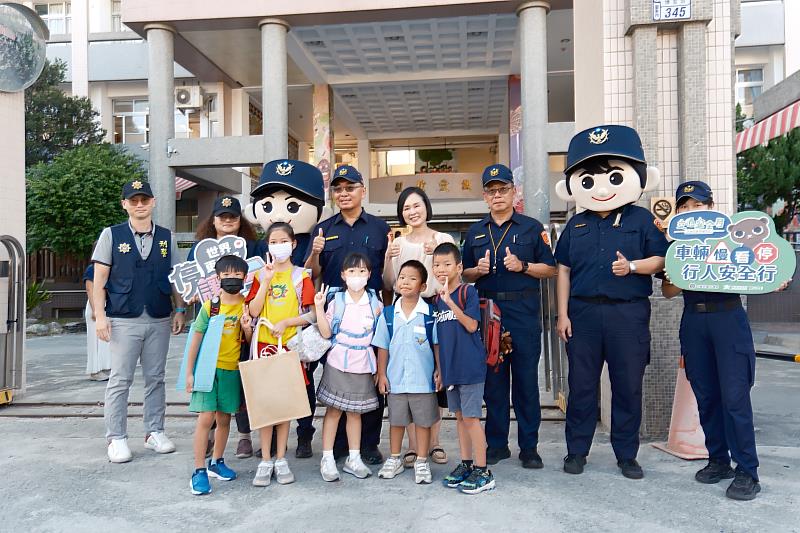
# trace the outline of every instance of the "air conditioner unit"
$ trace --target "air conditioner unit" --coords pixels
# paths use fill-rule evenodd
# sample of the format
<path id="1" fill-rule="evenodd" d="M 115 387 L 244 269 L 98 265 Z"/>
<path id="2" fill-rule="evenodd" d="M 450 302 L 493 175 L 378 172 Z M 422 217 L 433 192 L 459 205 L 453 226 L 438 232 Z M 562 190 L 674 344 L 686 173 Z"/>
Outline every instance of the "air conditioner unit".
<path id="1" fill-rule="evenodd" d="M 199 86 L 190 86 L 186 87 L 175 87 L 175 104 L 178 109 L 198 109 L 202 107 L 204 95 L 202 88 Z"/>

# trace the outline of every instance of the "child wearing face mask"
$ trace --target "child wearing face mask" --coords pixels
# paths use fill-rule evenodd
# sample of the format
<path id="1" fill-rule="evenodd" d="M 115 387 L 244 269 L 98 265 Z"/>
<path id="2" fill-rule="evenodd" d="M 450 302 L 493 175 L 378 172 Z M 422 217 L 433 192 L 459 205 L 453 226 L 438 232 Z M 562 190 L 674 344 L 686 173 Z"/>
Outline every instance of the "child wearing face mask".
<path id="1" fill-rule="evenodd" d="M 346 413 L 346 431 L 349 448 L 349 455 L 344 466 L 344 471 L 360 479 L 368 477 L 372 473 L 362 460 L 360 453 L 361 427 L 361 414 L 373 411 L 380 406 L 374 382 L 378 364 L 371 344 L 377 320 L 381 315 L 382 306 L 374 291 L 366 288 L 371 268 L 369 259 L 361 253 L 351 253 L 344 258 L 341 275 L 347 290 L 335 291 L 325 312 L 326 292 L 324 285 L 314 300 L 320 334 L 332 342 L 317 393 L 318 400 L 327 407 L 323 425 L 323 454 L 320 469 L 324 481 L 334 481 L 340 479 L 333 452 L 334 442 L 338 424 L 342 412 Z"/>
<path id="2" fill-rule="evenodd" d="M 300 328 L 313 322 L 313 311 L 309 311 L 314 302 L 315 291 L 312 280 L 304 269 L 291 263 L 292 252 L 297 245 L 292 227 L 288 223 L 279 222 L 271 225 L 267 230 L 265 239 L 268 244 L 267 264 L 256 276 L 246 300 L 249 305 L 249 314 L 255 319 L 266 320 L 268 327 L 261 328 L 258 338 L 252 341 L 257 343 L 259 358 L 276 353 L 279 340 L 284 345 L 299 332 Z M 273 475 L 279 484 L 293 483 L 294 477 L 285 458 L 290 424 L 288 421 L 277 425 L 260 428 L 260 437 L 262 448 L 262 458 L 253 481 L 254 486 L 268 486 Z M 274 428 L 277 433 L 275 459 L 271 458 L 270 445 Z"/>
<path id="3" fill-rule="evenodd" d="M 243 311 L 243 297 L 240 293 L 248 268 L 246 261 L 235 255 L 225 255 L 216 262 L 215 268 L 222 290 L 218 301 L 214 300 L 214 310 L 212 314 L 212 301 L 207 301 L 202 305 L 192 328 L 191 339 L 186 369 L 186 391 L 192 394 L 189 408 L 191 412 L 199 413 L 194 438 L 194 452 L 195 468 L 190 484 L 191 492 L 196 495 L 208 494 L 212 490 L 209 481 L 209 475 L 223 481 L 236 479 L 236 473 L 224 464 L 223 455 L 229 432 L 231 415 L 239 411 L 241 388 L 238 366 L 242 334 L 247 341 L 252 336 L 251 317 Z M 218 313 L 225 316 L 223 333 L 219 347 L 214 382 L 210 392 L 193 391 L 194 369 L 198 355 L 211 315 Z M 207 466 L 204 462 L 209 432 L 214 421 L 216 425 L 213 455 Z"/>

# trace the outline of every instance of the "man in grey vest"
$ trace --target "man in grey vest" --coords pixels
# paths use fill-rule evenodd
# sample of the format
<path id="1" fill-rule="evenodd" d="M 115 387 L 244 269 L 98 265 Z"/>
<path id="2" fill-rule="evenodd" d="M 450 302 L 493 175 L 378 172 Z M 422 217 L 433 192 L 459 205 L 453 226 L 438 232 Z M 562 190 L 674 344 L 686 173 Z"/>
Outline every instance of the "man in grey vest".
<path id="1" fill-rule="evenodd" d="M 173 292 L 168 276 L 176 260 L 175 248 L 170 231 L 153 223 L 152 216 L 155 201 L 149 183 L 137 180 L 124 184 L 122 194 L 122 206 L 129 216 L 128 221 L 104 229 L 100 236 L 92 258 L 95 267 L 93 297 L 98 338 L 111 342 L 111 373 L 106 390 L 104 410 L 109 461 L 116 463 L 128 462 L 133 458 L 126 439 L 128 398 L 137 363 L 141 362 L 145 391 L 143 408 L 145 431 L 144 447 L 159 453 L 172 453 L 176 448 L 164 433 L 165 393 L 164 375 L 170 335 L 180 333 L 184 326 L 185 310 L 179 296 L 175 293 L 176 308 L 170 329 L 170 318 L 173 308 L 171 297 Z"/>

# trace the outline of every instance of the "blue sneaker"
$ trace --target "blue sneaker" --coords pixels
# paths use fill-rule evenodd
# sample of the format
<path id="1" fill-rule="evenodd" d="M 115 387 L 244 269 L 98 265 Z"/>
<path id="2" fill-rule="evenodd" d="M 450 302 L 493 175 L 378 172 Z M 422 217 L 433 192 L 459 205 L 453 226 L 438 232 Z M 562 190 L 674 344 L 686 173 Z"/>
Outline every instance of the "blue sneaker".
<path id="1" fill-rule="evenodd" d="M 197 468 L 192 476 L 190 483 L 190 488 L 193 495 L 203 495 L 211 493 L 212 491 L 207 472 L 205 468 Z"/>
<path id="2" fill-rule="evenodd" d="M 222 481 L 228 481 L 236 479 L 237 475 L 234 471 L 225 465 L 223 457 L 215 460 L 209 460 L 208 467 L 208 474 Z"/>
<path id="3" fill-rule="evenodd" d="M 467 479 L 472 471 L 472 466 L 467 466 L 464 462 L 460 462 L 453 471 L 442 480 L 442 484 L 446 487 L 451 488 L 458 488 L 461 483 Z"/>
<path id="4" fill-rule="evenodd" d="M 459 491 L 465 494 L 477 494 L 481 492 L 492 490 L 495 488 L 495 481 L 493 475 L 490 470 L 487 469 L 483 470 L 478 468 L 474 468 L 467 479 L 462 482 L 458 487 Z"/>

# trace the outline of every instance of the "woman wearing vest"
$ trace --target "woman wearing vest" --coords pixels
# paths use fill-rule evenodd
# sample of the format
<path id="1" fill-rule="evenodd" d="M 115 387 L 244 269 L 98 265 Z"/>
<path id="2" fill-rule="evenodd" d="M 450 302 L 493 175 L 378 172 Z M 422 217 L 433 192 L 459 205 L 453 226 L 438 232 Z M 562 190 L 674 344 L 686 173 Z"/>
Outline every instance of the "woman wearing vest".
<path id="1" fill-rule="evenodd" d="M 427 223 L 432 217 L 431 203 L 426 193 L 418 187 L 408 187 L 400 193 L 397 204 L 398 222 L 411 230 L 396 238 L 390 233 L 383 274 L 384 288 L 396 293 L 395 286 L 401 265 L 410 260 L 417 260 L 425 266 L 428 274 L 427 289 L 420 295 L 426 299 L 431 298 L 441 287 L 432 271 L 433 251 L 439 244 L 446 242 L 455 244 L 453 239 L 449 234 L 437 231 L 429 227 Z M 447 464 L 447 455 L 439 442 L 440 421 L 431 426 L 430 450 L 420 450 L 425 454 L 429 454 L 434 463 Z M 413 466 L 418 453 L 414 424 L 407 427 L 409 446 L 403 457 L 404 465 L 408 468 Z M 446 396 L 442 391 L 438 396 L 440 408 L 447 407 Z"/>
<path id="2" fill-rule="evenodd" d="M 242 217 L 241 205 L 237 198 L 230 196 L 225 196 L 215 199 L 212 214 L 198 225 L 195 237 L 196 241 L 190 250 L 186 261 L 191 261 L 195 259 L 195 248 L 200 241 L 207 238 L 218 239 L 228 236 L 236 236 L 244 238 L 247 244 L 247 257 L 264 257 L 267 250 L 266 240 L 259 240 L 255 229 L 252 224 Z M 247 458 L 253 456 L 253 449 L 251 439 L 251 431 L 246 410 L 242 409 L 235 416 L 239 439 L 235 455 L 239 458 Z M 209 433 L 209 440 L 208 453 L 213 449 L 213 439 L 214 431 Z M 246 348 L 242 353 L 244 357 L 248 356 Z M 195 316 L 200 307 L 196 303 Z"/>
<path id="3" fill-rule="evenodd" d="M 104 410 L 109 461 L 119 463 L 130 461 L 132 456 L 127 440 L 127 416 L 128 398 L 137 363 L 141 362 L 145 385 L 143 410 L 145 430 L 144 447 L 160 453 L 172 453 L 176 448 L 164 433 L 165 393 L 164 376 L 170 333 L 179 334 L 184 327 L 185 311 L 177 294 L 175 314 L 170 329 L 170 318 L 173 308 L 171 297 L 173 291 L 168 276 L 176 259 L 170 230 L 153 224 L 152 217 L 155 199 L 148 183 L 136 180 L 124 184 L 122 192 L 122 206 L 129 216 L 128 221 L 103 229 L 92 257 L 95 268 L 93 294 L 97 336 L 111 344 L 111 372 L 106 391 Z"/>

